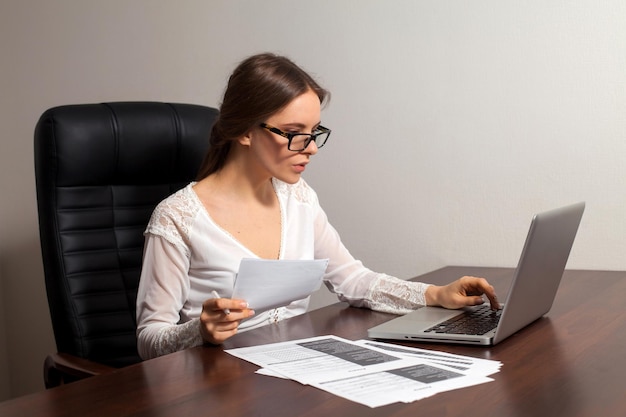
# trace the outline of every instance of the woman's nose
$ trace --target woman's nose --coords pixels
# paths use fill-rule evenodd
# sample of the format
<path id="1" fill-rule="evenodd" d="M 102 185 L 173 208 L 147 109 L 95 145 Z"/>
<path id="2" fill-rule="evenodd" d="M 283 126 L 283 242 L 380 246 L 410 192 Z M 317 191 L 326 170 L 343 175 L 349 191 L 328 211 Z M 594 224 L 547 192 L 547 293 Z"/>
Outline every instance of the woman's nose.
<path id="1" fill-rule="evenodd" d="M 302 152 L 303 153 L 307 153 L 313 155 L 315 155 L 318 151 L 319 148 L 317 146 L 315 140 L 311 140 L 307 146 Z"/>

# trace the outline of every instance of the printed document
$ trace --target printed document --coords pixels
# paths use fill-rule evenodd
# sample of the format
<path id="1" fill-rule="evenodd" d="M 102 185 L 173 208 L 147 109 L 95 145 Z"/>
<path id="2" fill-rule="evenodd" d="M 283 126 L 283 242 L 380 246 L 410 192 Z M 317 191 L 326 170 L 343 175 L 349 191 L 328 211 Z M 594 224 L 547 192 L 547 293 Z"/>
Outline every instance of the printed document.
<path id="1" fill-rule="evenodd" d="M 387 343 L 368 340 L 360 340 L 355 343 L 364 346 L 372 346 L 391 353 L 409 357 L 418 358 L 424 361 L 432 364 L 443 365 L 448 368 L 463 372 L 469 372 L 486 376 L 499 372 L 501 365 L 500 361 L 489 360 L 454 354 L 436 350 L 432 350 L 403 346 Z"/>
<path id="2" fill-rule="evenodd" d="M 307 384 L 369 407 L 376 407 L 397 402 L 410 402 L 431 396 L 437 393 L 492 381 L 487 375 L 496 372 L 499 368 L 499 362 L 479 360 L 479 366 L 470 358 L 442 353 L 439 362 L 423 359 L 427 351 L 421 350 L 418 355 L 409 348 L 405 353 L 393 352 L 393 346 L 379 343 L 371 344 L 367 341 L 354 342 L 334 336 L 320 336 L 300 340 L 226 350 L 230 354 L 262 367 L 261 374 L 276 376 L 292 379 L 303 384 Z M 446 363 L 464 362 L 464 370 L 446 365 Z"/>

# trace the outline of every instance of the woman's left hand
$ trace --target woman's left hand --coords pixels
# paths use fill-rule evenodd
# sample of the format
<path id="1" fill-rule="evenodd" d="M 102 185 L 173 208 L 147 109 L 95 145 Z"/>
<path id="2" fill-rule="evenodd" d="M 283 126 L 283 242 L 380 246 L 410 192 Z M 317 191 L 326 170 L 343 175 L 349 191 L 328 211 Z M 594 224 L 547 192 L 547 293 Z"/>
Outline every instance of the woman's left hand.
<path id="1" fill-rule="evenodd" d="M 500 305 L 497 299 L 494 288 L 486 279 L 482 278 L 465 276 L 445 286 L 439 286 L 431 285 L 426 291 L 426 297 L 427 305 L 439 306 L 451 309 L 456 309 L 468 306 L 480 305 L 484 303 L 483 295 L 485 295 L 489 301 L 493 310 L 499 309 Z"/>

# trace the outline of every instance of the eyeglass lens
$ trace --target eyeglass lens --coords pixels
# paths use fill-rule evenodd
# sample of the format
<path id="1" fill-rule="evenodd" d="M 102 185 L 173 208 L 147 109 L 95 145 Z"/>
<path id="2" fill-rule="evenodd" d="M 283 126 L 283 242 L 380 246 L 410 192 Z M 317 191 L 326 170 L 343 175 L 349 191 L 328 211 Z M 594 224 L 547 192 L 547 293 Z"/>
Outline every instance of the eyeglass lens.
<path id="1" fill-rule="evenodd" d="M 309 145 L 313 138 L 313 135 L 306 135 L 294 135 L 292 139 L 290 144 L 289 149 L 297 151 L 303 150 Z M 325 143 L 329 135 L 329 132 L 323 132 L 314 136 L 315 140 L 315 143 L 318 148 L 322 147 Z"/>

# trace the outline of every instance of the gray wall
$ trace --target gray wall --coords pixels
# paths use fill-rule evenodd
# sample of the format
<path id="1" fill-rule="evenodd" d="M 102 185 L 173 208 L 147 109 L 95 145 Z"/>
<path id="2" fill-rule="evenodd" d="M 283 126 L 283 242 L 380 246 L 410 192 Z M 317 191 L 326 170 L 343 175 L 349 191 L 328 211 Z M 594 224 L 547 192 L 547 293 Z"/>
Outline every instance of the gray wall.
<path id="1" fill-rule="evenodd" d="M 323 114 L 323 123 L 334 130 L 330 142 L 315 158 L 305 178 L 315 187 L 330 218 L 355 256 L 373 269 L 406 278 L 449 264 L 515 266 L 532 212 L 584 199 L 589 205 L 569 264 L 569 268 L 625 269 L 626 195 L 624 189 L 626 142 L 626 7 L 623 1 L 406 0 L 402 1 L 181 0 L 87 1 L 3 0 L 0 6 L 0 173 L 0 400 L 42 389 L 41 361 L 54 347 L 44 288 L 38 238 L 33 169 L 32 133 L 38 117 L 46 108 L 60 104 L 120 100 L 168 100 L 218 106 L 227 76 L 238 61 L 250 54 L 267 50 L 287 54 L 317 77 L 334 94 Z M 328 294 L 318 294 L 315 307 L 329 302 Z"/>

